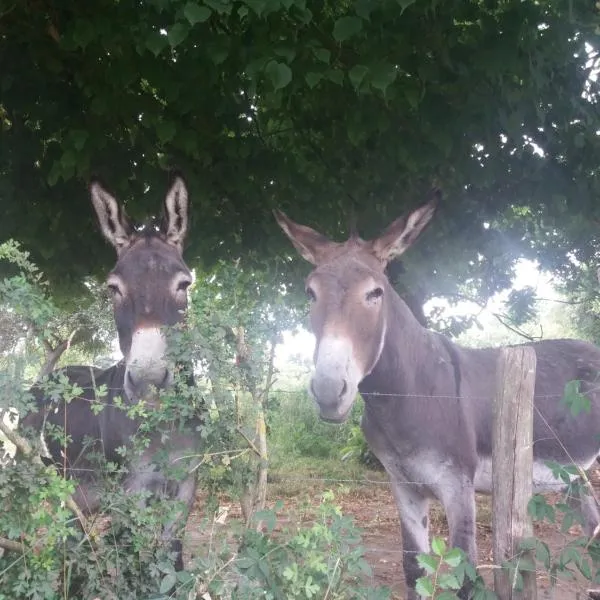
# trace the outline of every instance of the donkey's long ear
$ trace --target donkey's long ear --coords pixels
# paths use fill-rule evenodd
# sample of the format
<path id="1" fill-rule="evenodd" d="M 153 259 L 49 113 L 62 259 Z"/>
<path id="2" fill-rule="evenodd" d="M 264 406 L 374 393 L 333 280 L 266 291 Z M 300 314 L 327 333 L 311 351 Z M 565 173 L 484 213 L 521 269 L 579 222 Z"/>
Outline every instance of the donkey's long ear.
<path id="1" fill-rule="evenodd" d="M 320 233 L 309 227 L 297 224 L 284 214 L 281 210 L 275 209 L 273 213 L 280 227 L 292 242 L 294 246 L 301 256 L 314 265 L 318 265 L 325 251 L 336 244 Z"/>
<path id="2" fill-rule="evenodd" d="M 188 228 L 188 193 L 186 184 L 182 176 L 176 175 L 170 188 L 166 196 L 164 204 L 164 212 L 162 228 L 168 243 L 176 247 L 181 251 L 183 250 L 183 244 Z"/>
<path id="3" fill-rule="evenodd" d="M 132 227 L 123 209 L 112 195 L 104 189 L 100 183 L 94 180 L 90 185 L 90 191 L 92 202 L 98 218 L 101 230 L 105 238 L 114 246 L 118 254 L 130 245 L 131 241 Z"/>
<path id="4" fill-rule="evenodd" d="M 405 252 L 415 241 L 430 221 L 434 214 L 441 195 L 440 190 L 434 189 L 431 193 L 431 197 L 427 203 L 405 216 L 401 217 L 390 224 L 381 236 L 371 242 L 373 252 L 381 261 L 386 263 Z"/>

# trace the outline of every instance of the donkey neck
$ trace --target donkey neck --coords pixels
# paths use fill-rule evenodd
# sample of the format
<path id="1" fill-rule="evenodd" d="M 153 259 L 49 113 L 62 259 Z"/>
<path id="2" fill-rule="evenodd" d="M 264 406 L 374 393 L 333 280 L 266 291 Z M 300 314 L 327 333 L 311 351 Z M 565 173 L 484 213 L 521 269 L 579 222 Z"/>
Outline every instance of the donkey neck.
<path id="1" fill-rule="evenodd" d="M 382 351 L 378 361 L 370 374 L 361 382 L 359 389 L 362 394 L 367 394 L 366 402 L 373 400 L 382 401 L 385 397 L 378 398 L 377 394 L 388 394 L 392 395 L 432 393 L 439 383 L 434 375 L 439 369 L 440 362 L 449 363 L 454 362 L 447 346 L 453 343 L 448 340 L 444 341 L 442 336 L 423 327 L 414 316 L 406 304 L 394 290 L 390 288 L 386 313 L 386 323 L 387 327 Z M 454 381 L 443 382 L 451 389 L 454 394 Z M 369 399 L 368 394 L 374 394 Z"/>

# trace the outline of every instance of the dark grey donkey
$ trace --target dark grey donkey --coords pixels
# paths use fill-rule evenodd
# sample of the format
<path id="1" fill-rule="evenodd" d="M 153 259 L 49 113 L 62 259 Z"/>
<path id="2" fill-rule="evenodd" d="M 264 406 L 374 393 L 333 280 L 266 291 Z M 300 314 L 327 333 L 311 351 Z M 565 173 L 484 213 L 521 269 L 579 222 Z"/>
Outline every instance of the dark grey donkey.
<path id="1" fill-rule="evenodd" d="M 383 274 L 388 262 L 408 249 L 433 217 L 436 199 L 391 224 L 379 238 L 367 242 L 355 236 L 343 243 L 335 243 L 310 228 L 297 224 L 276 210 L 277 221 L 302 256 L 316 267 L 306 279 L 306 292 L 311 303 L 311 326 L 316 337 L 315 368 L 309 387 L 323 419 L 333 422 L 345 421 L 359 390 L 365 401 L 362 428 L 370 447 L 387 471 L 400 515 L 404 554 L 403 563 L 409 600 L 416 599 L 415 582 L 422 574 L 415 557 L 429 550 L 428 511 L 430 499 L 438 499 L 445 508 L 452 546 L 462 548 L 473 563 L 477 564 L 475 525 L 475 491 L 491 493 L 492 402 L 499 349 L 466 349 L 421 326 Z M 600 453 L 600 403 L 597 374 L 600 369 L 600 349 L 588 343 L 574 340 L 552 340 L 533 343 L 537 356 L 534 434 L 534 490 L 556 489 L 557 483 L 545 461 L 590 467 Z M 561 400 L 567 381 L 581 380 L 581 391 L 591 399 L 591 412 L 574 417 Z M 593 497 L 582 499 L 586 534 L 591 534 L 600 520 Z M 469 590 L 463 589 L 461 595 L 466 598 Z"/>
<path id="2" fill-rule="evenodd" d="M 123 361 L 105 370 L 84 366 L 72 366 L 61 370 L 69 380 L 83 389 L 82 394 L 67 404 L 50 402 L 38 388 L 33 389 L 40 410 L 23 418 L 22 426 L 41 431 L 49 424 L 63 428 L 69 440 L 65 456 L 62 442 L 49 436 L 44 437 L 52 459 L 61 469 L 66 464 L 67 474 L 78 481 L 75 500 L 85 513 L 97 511 L 100 499 L 94 471 L 98 466 L 91 456 L 100 454 L 108 460 L 126 467 L 125 490 L 132 493 L 145 491 L 183 502 L 188 509 L 164 527 L 163 536 L 177 553 L 176 568 L 182 569 L 181 542 L 178 537 L 194 499 L 196 487 L 196 475 L 189 462 L 196 451 L 200 421 L 191 419 L 185 432 L 172 423 L 165 442 L 161 431 L 150 432 L 148 447 L 141 453 L 124 460 L 118 449 L 123 446 L 129 447 L 142 422 L 140 418 L 130 418 L 123 409 L 115 405 L 115 399 L 120 396 L 126 409 L 142 400 L 149 402 L 150 410 L 157 399 L 156 390 L 172 385 L 175 366 L 168 361 L 166 340 L 161 329 L 182 322 L 187 308 L 187 289 L 192 282 L 192 276 L 182 257 L 182 248 L 188 222 L 188 196 L 184 180 L 177 175 L 165 199 L 163 219 L 159 227 L 149 223 L 141 228 L 134 228 L 115 199 L 97 181 L 90 184 L 91 197 L 103 235 L 117 250 L 117 261 L 106 282 L 113 299 L 114 314 Z M 166 467 L 188 468 L 186 477 L 176 480 L 170 477 L 155 462 L 155 455 L 167 449 Z M 105 407 L 96 415 L 91 409 L 96 400 Z M 108 390 L 107 396 L 99 397 L 96 390 L 104 385 Z"/>

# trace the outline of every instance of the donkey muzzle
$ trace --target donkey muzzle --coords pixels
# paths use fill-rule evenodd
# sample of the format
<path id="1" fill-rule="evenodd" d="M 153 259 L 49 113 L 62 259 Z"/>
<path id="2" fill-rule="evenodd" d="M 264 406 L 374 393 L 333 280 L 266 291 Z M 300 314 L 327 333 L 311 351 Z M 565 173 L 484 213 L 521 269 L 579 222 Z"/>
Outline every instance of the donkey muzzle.
<path id="1" fill-rule="evenodd" d="M 348 382 L 344 378 L 330 377 L 326 375 L 315 374 L 311 380 L 310 385 L 310 391 L 319 409 L 321 419 L 331 422 L 340 423 L 345 421 L 352 407 L 355 394 L 350 393 Z"/>
<path id="2" fill-rule="evenodd" d="M 125 379 L 125 389 L 129 397 L 138 399 L 146 394 L 151 386 L 161 389 L 168 387 L 172 379 L 172 374 L 167 364 L 166 357 L 166 341 L 159 328 L 142 328 L 134 332 L 130 351 L 128 355 Z"/>

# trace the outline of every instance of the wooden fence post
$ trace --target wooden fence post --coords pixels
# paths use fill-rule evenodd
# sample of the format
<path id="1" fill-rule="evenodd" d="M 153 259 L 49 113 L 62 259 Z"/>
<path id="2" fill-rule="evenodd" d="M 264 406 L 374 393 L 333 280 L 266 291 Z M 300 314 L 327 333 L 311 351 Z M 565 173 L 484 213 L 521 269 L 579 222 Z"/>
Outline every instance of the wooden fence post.
<path id="1" fill-rule="evenodd" d="M 527 506 L 532 494 L 533 440 L 533 403 L 535 382 L 536 360 L 535 350 L 528 346 L 502 348 L 498 360 L 493 415 L 494 419 L 492 437 L 492 519 L 494 562 L 498 566 L 510 559 L 527 559 L 527 563 L 535 563 L 530 553 L 517 553 L 521 539 L 533 536 L 532 522 L 527 513 Z M 524 585 L 522 591 L 514 590 L 514 572 L 507 569 L 495 569 L 494 574 L 495 592 L 500 600 L 536 600 L 536 571 L 521 571 Z"/>

